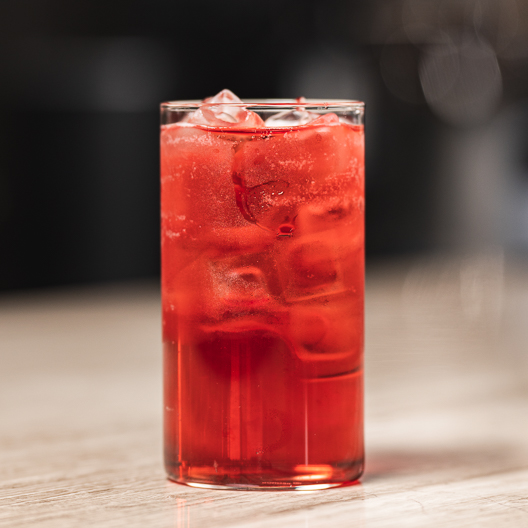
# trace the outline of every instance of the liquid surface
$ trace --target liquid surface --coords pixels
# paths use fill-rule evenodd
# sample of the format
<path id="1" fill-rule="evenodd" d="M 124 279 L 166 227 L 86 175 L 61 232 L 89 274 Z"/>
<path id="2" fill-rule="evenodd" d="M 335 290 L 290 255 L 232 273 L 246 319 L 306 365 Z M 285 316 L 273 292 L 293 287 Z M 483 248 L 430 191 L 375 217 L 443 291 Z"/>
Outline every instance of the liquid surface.
<path id="1" fill-rule="evenodd" d="M 162 279 L 165 397 L 165 456 L 169 477 L 190 485 L 244 488 L 296 488 L 337 485 L 358 479 L 363 467 L 363 437 L 364 158 L 363 128 L 339 122 L 329 114 L 311 124 L 283 129 L 236 130 L 175 124 L 161 127 L 162 216 Z"/>

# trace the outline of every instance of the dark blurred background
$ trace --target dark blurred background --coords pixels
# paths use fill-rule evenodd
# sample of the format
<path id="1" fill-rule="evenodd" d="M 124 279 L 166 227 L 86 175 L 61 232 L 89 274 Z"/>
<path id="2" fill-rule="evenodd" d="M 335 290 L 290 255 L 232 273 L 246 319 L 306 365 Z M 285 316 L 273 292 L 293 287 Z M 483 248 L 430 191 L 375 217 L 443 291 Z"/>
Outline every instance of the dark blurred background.
<path id="1" fill-rule="evenodd" d="M 519 0 L 270 0 L 263 2 L 196 0 L 192 2 L 120 0 L 2 0 L 0 8 L 0 290 L 107 281 L 158 276 L 159 268 L 158 110 L 160 101 L 203 98 L 228 87 L 242 98 L 294 97 L 353 98 L 367 102 L 367 255 L 369 259 L 430 252 L 476 252 L 499 248 L 523 254 L 528 248 L 528 1 Z"/>

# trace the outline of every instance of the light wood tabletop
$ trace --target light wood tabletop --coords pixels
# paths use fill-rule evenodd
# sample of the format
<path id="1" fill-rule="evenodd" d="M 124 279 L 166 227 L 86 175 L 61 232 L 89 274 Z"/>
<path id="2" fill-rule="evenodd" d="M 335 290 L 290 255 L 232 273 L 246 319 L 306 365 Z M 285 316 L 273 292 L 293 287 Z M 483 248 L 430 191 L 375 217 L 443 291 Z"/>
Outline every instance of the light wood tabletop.
<path id="1" fill-rule="evenodd" d="M 166 481 L 162 464 L 160 307 L 157 284 L 150 283 L 114 285 L 0 295 L 0 526 L 56 528 L 84 526 L 142 528 L 290 527 L 313 528 L 334 526 L 361 527 L 528 527 L 528 266 L 495 253 L 464 258 L 430 258 L 371 266 L 367 272 L 366 419 L 367 470 L 359 485 L 322 491 L 262 492 L 197 490 Z"/>

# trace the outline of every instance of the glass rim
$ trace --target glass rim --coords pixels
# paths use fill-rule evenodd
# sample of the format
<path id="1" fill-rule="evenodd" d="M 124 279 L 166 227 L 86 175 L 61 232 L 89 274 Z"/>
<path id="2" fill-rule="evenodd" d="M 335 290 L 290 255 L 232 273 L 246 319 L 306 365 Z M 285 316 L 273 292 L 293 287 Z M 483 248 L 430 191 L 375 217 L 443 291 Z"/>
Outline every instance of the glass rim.
<path id="1" fill-rule="evenodd" d="M 298 108 L 309 109 L 331 109 L 351 111 L 364 110 L 365 104 L 364 102 L 357 100 L 323 99 L 306 99 L 301 102 L 294 99 L 248 99 L 242 102 L 222 102 L 214 103 L 195 100 L 181 100 L 164 102 L 159 105 L 162 110 L 196 110 L 202 107 L 226 106 L 240 108 L 248 108 L 260 110 L 273 109 L 294 109 Z"/>

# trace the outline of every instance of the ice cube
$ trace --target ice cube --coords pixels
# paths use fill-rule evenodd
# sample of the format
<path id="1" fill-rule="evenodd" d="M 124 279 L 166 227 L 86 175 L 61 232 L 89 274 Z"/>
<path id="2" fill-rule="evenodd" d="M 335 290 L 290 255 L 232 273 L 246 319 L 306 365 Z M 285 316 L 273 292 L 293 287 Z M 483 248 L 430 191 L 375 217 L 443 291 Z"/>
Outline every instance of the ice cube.
<path id="1" fill-rule="evenodd" d="M 255 260 L 263 260 L 257 255 L 240 255 L 242 256 L 227 257 L 216 260 L 211 260 L 209 265 L 211 274 L 213 295 L 211 299 L 212 304 L 216 305 L 219 311 L 218 316 L 224 317 L 225 313 L 236 309 L 237 314 L 241 311 L 249 311 L 257 309 L 268 303 L 271 299 L 264 272 L 258 267 L 254 265 Z"/>
<path id="2" fill-rule="evenodd" d="M 361 366 L 363 343 L 363 325 L 362 304 L 354 307 L 354 299 L 349 296 L 338 296 L 328 299 L 327 303 L 309 304 L 297 303 L 290 308 L 290 317 L 287 331 L 292 342 L 296 354 L 303 363 L 303 371 L 307 377 L 327 377 L 351 372 Z"/>
<path id="3" fill-rule="evenodd" d="M 233 179 L 235 185 L 236 201 L 240 211 L 245 219 L 255 224 L 269 232 L 274 233 L 279 236 L 291 236 L 295 227 L 293 224 L 296 214 L 296 202 L 288 199 L 287 191 L 289 186 L 288 182 L 282 181 L 271 181 L 251 187 L 247 187 L 239 176 L 234 172 Z"/>
<path id="4" fill-rule="evenodd" d="M 316 119 L 312 121 L 311 122 L 310 124 L 314 126 L 328 126 L 337 125 L 341 124 L 339 119 L 335 113 L 329 113 L 320 116 Z"/>
<path id="5" fill-rule="evenodd" d="M 310 350 L 316 346 L 325 336 L 331 323 L 321 314 L 321 310 L 316 310 L 310 307 L 297 306 L 290 309 L 290 332 L 295 342 L 304 348 Z"/>
<path id="6" fill-rule="evenodd" d="M 363 347 L 363 315 L 353 308 L 351 303 L 344 299 L 340 299 L 311 313 L 302 307 L 292 311 L 292 324 L 303 325 L 313 325 L 312 331 L 302 334 L 295 328 L 296 336 L 303 348 L 313 354 L 331 354 L 348 353 L 352 355 Z"/>
<path id="7" fill-rule="evenodd" d="M 266 120 L 265 123 L 266 127 L 273 128 L 291 127 L 305 125 L 309 124 L 318 118 L 320 114 L 301 109 L 300 107 L 296 109 L 284 111 L 273 115 Z"/>
<path id="8" fill-rule="evenodd" d="M 175 124 L 163 128 L 161 135 L 161 174 L 162 186 L 161 201 L 164 214 L 171 213 L 177 216 L 185 216 L 184 227 L 179 221 L 174 226 L 170 221 L 165 227 L 175 232 L 180 232 L 180 240 L 182 244 L 191 243 L 193 239 L 201 239 L 206 231 L 213 228 L 232 227 L 242 226 L 248 224 L 241 217 L 235 201 L 231 174 L 234 156 L 233 142 L 219 134 L 214 134 L 202 129 Z"/>
<path id="9" fill-rule="evenodd" d="M 297 239 L 293 237 L 289 243 L 276 245 L 276 257 L 278 272 L 284 297 L 287 302 L 297 302 L 320 298 L 341 293 L 346 289 L 343 279 L 342 261 L 339 249 L 340 238 L 338 233 L 333 233 L 328 231 L 306 236 L 302 236 Z"/>
<path id="10" fill-rule="evenodd" d="M 202 250 L 211 258 L 218 258 L 222 256 L 232 256 L 255 253 L 265 252 L 273 245 L 274 239 L 274 235 L 268 231 L 258 227 L 257 225 L 250 224 L 239 227 L 216 227 L 213 229 L 205 231 L 201 237 L 201 244 Z"/>
<path id="11" fill-rule="evenodd" d="M 269 295 L 267 291 L 265 278 L 263 272 L 255 266 L 245 266 L 228 271 L 226 276 L 229 287 L 229 292 L 228 301 L 232 304 L 245 304 L 269 299 Z"/>
<path id="12" fill-rule="evenodd" d="M 353 219 L 360 214 L 359 207 L 357 207 L 353 196 L 349 193 L 340 195 L 325 197 L 316 199 L 300 208 L 297 218 L 297 227 L 301 233 L 312 233 L 337 228 L 341 225 L 349 224 Z"/>
<path id="13" fill-rule="evenodd" d="M 242 103 L 242 100 L 236 96 L 233 92 L 228 89 L 224 89 L 214 96 L 204 99 L 203 103 L 215 103 L 213 104 L 223 103 L 227 104 L 234 103 Z"/>
<path id="14" fill-rule="evenodd" d="M 188 121 L 188 123 L 208 126 L 221 127 L 253 127 L 258 128 L 264 126 L 264 123 L 258 114 L 249 110 L 241 104 L 244 103 L 234 94 L 230 90 L 224 89 L 213 97 L 204 99 L 203 104 L 200 109 L 194 112 Z"/>
<path id="15" fill-rule="evenodd" d="M 209 331 L 239 331 L 258 328 L 271 328 L 276 321 L 280 308 L 269 291 L 267 277 L 265 273 L 267 255 L 259 254 L 251 254 L 212 259 L 207 264 L 208 270 L 209 288 L 207 292 L 208 299 L 203 303 L 204 324 L 203 330 Z"/>

